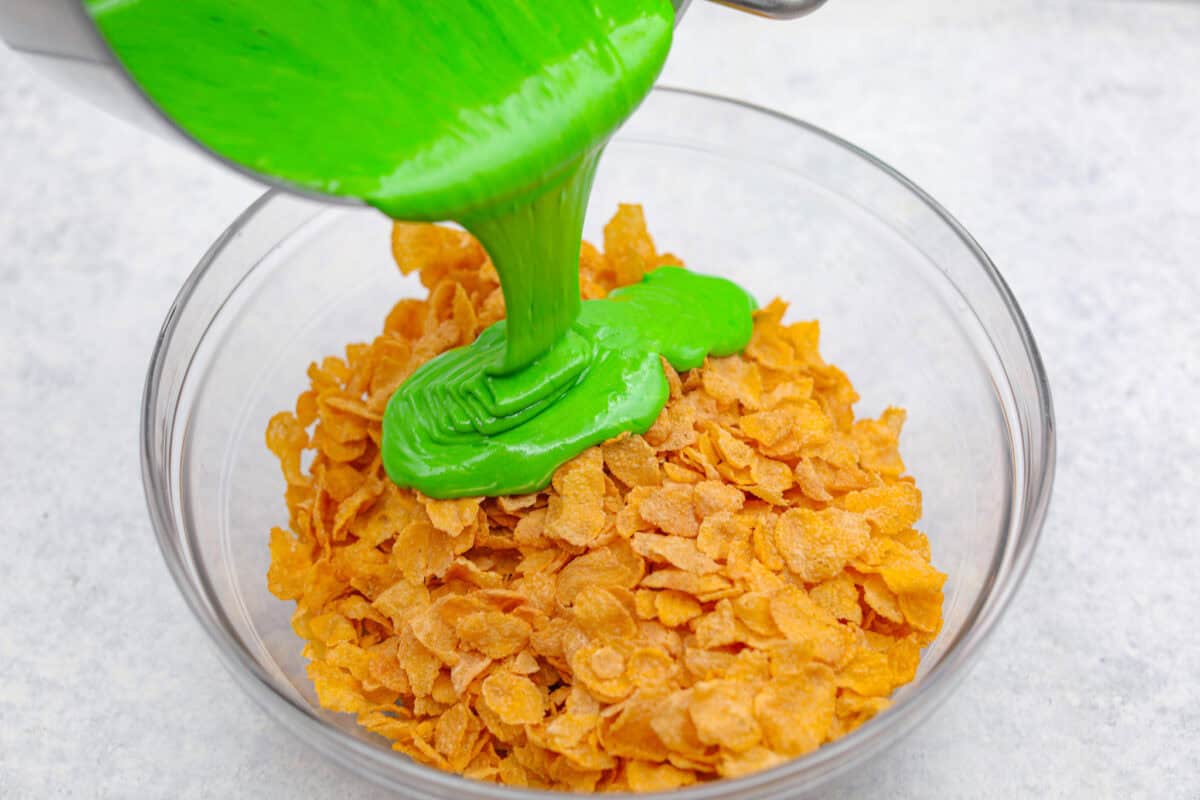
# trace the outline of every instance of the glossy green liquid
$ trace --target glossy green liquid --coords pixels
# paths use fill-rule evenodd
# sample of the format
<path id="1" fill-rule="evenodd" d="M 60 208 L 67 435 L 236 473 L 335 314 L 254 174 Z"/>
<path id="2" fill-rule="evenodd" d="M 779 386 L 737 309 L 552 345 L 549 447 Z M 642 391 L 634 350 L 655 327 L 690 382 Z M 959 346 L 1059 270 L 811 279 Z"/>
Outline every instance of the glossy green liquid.
<path id="1" fill-rule="evenodd" d="M 363 199 L 396 219 L 437 221 L 476 218 L 529 199 L 606 139 L 650 90 L 670 47 L 675 12 L 668 0 L 85 0 L 104 35 L 143 89 L 175 122 L 207 148 L 240 165 L 316 191 Z"/>
<path id="2" fill-rule="evenodd" d="M 190 136 L 228 161 L 311 190 L 361 199 L 397 219 L 459 221 L 485 244 L 501 278 L 508 316 L 471 347 L 447 353 L 419 370 L 393 397 L 384 421 L 384 464 L 392 479 L 438 497 L 529 491 L 546 485 L 554 468 L 590 445 L 622 431 L 648 428 L 667 399 L 659 354 L 681 369 L 697 365 L 706 353 L 734 353 L 749 341 L 751 301 L 731 283 L 668 271 L 612 300 L 580 304 L 578 274 L 581 233 L 591 181 L 605 141 L 650 90 L 670 47 L 675 12 L 669 0 L 85 0 L 106 39 L 145 92 Z"/>
<path id="3" fill-rule="evenodd" d="M 679 371 L 699 367 L 707 355 L 728 356 L 743 349 L 751 336 L 754 300 L 733 282 L 672 267 L 662 267 L 648 274 L 643 282 L 614 291 L 605 299 L 585 302 L 568 333 L 530 367 L 509 375 L 490 375 L 488 369 L 505 351 L 506 322 L 500 322 L 484 331 L 473 345 L 446 353 L 423 366 L 400 387 L 385 410 L 384 430 L 406 428 L 406 435 L 385 438 L 383 456 L 388 474 L 400 484 L 414 485 L 435 497 L 528 493 L 547 486 L 556 467 L 588 448 L 625 431 L 644 432 L 653 424 L 669 395 L 660 355 Z"/>

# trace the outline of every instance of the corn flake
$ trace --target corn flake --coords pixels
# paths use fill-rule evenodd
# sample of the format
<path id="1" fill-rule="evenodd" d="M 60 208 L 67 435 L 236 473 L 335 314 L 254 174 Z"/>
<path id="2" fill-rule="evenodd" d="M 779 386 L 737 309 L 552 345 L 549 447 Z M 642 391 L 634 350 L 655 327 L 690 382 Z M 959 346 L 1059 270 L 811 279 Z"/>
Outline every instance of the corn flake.
<path id="1" fill-rule="evenodd" d="M 531 788 L 576 791 L 661 791 L 767 769 L 845 735 L 886 709 L 891 691 L 917 676 L 921 650 L 941 629 L 944 575 L 931 565 L 930 540 L 914 528 L 921 516 L 921 492 L 905 472 L 898 445 L 906 414 L 893 407 L 876 419 L 854 419 L 855 390 L 845 374 L 820 358 L 817 322 L 785 322 L 786 305 L 777 300 L 755 313 L 752 340 L 743 354 L 707 359 L 700 368 L 680 374 L 663 361 L 670 400 L 649 431 L 623 435 L 585 451 L 556 471 L 548 488 L 522 496 L 436 500 L 388 482 L 379 454 L 381 416 L 393 391 L 427 360 L 470 341 L 505 313 L 498 275 L 477 240 L 458 228 L 397 222 L 391 242 L 400 270 L 419 273 L 428 297 L 397 302 L 377 338 L 312 364 L 292 410 L 272 416 L 264 438 L 281 466 L 289 524 L 270 530 L 267 584 L 273 595 L 297 603 L 293 619 L 319 703 L 330 710 L 356 714 L 360 724 L 418 762 L 479 780 Z M 622 206 L 604 231 L 605 253 L 584 243 L 579 259 L 583 297 L 598 298 L 677 258 L 657 251 L 639 206 Z"/>
<path id="2" fill-rule="evenodd" d="M 775 542 L 789 569 L 805 582 L 812 583 L 832 578 L 842 571 L 849 562 L 863 552 L 869 540 L 869 529 L 866 521 L 862 516 L 832 508 L 815 511 L 805 508 L 796 508 L 785 511 L 775 526 Z"/>

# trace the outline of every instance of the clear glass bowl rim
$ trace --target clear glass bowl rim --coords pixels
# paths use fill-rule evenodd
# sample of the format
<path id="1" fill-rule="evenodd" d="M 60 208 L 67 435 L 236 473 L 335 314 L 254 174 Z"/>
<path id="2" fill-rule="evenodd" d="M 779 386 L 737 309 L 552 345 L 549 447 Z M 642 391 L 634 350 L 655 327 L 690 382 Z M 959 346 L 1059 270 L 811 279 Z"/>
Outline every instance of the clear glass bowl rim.
<path id="1" fill-rule="evenodd" d="M 1049 382 L 1032 333 L 1009 287 L 983 249 L 953 216 L 908 178 L 862 149 L 821 128 L 772 109 L 736 99 L 688 89 L 659 86 L 653 92 L 734 107 L 734 111 L 767 116 L 821 138 L 869 164 L 907 190 L 957 235 L 989 278 L 1016 329 L 1034 380 L 1035 402 L 1041 436 L 1024 443 L 1036 453 L 1022 507 L 1012 509 L 1020 521 L 1016 542 L 1005 542 L 1007 569 L 989 592 L 982 596 L 962 632 L 941 661 L 923 678 L 916 690 L 852 733 L 809 754 L 763 772 L 660 793 L 610 796 L 686 800 L 789 794 L 811 790 L 903 736 L 943 702 L 966 673 L 1022 583 L 1039 541 L 1052 492 L 1056 450 L 1055 424 Z M 156 430 L 155 415 L 167 355 L 181 314 L 221 251 L 279 191 L 272 188 L 253 203 L 217 239 L 182 286 L 165 319 L 152 355 L 143 392 L 140 445 L 143 483 L 150 519 L 164 560 L 187 605 L 215 645 L 223 665 L 251 697 L 306 742 L 348 768 L 356 767 L 380 786 L 421 796 L 472 798 L 563 798 L 567 793 L 513 788 L 470 780 L 412 762 L 358 740 L 329 725 L 275 688 L 270 677 L 241 643 L 222 613 L 211 601 L 207 580 L 193 574 L 172 509 L 169 462 L 172 431 Z"/>

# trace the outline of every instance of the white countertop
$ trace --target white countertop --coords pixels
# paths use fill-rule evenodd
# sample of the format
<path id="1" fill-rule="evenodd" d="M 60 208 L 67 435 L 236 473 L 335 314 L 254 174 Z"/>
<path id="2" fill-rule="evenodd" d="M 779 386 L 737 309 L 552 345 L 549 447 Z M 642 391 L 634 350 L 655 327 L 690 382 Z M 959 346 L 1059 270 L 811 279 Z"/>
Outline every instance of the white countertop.
<path id="1" fill-rule="evenodd" d="M 1026 584 L 977 665 L 954 696 L 920 729 L 857 776 L 834 785 L 830 797 L 1200 797 L 1199 601 L 1200 392 L 1200 3 L 1046 0 L 832 0 L 805 22 L 768 23 L 697 2 L 683 25 L 663 82 L 732 95 L 782 109 L 840 134 L 899 168 L 954 212 L 998 262 L 1030 320 L 1053 382 L 1059 427 L 1058 481 L 1046 532 Z M 66 96 L 0 47 L 0 603 L 0 797 L 382 797 L 383 792 L 318 757 L 240 693 L 185 608 L 158 554 L 143 505 L 136 445 L 142 375 L 164 312 L 198 256 L 259 190 L 202 159 L 123 125 Z"/>

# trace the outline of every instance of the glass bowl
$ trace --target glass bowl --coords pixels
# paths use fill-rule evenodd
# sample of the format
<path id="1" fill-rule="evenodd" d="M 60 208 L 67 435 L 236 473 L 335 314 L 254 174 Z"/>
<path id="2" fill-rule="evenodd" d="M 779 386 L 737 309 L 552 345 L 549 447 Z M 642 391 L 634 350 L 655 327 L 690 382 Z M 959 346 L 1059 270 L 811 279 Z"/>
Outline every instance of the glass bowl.
<path id="1" fill-rule="evenodd" d="M 619 201 L 641 202 L 659 248 L 679 253 L 693 269 L 731 276 L 764 301 L 778 295 L 791 302 L 790 319 L 821 319 L 823 354 L 849 374 L 862 396 L 859 415 L 874 415 L 892 403 L 909 410 L 901 450 L 925 497 L 923 528 L 931 539 L 935 565 L 947 573 L 944 630 L 924 654 L 917 680 L 897 692 L 893 707 L 848 736 L 797 760 L 762 773 L 671 792 L 674 799 L 800 796 L 894 742 L 930 713 L 958 683 L 1012 598 L 1033 554 L 1051 491 L 1055 442 L 1049 387 L 1032 337 L 1013 297 L 987 256 L 950 216 L 912 183 L 864 152 L 824 131 L 770 111 L 730 100 L 658 88 L 615 138 L 601 164 L 585 231 L 594 242 Z M 377 213 L 269 192 L 243 214 L 213 246 L 183 287 L 163 326 L 147 377 L 142 422 L 143 471 L 149 509 L 164 557 L 181 591 L 239 685 L 283 724 L 338 763 L 408 797 L 480 800 L 546 794 L 477 783 L 413 763 L 343 715 L 320 709 L 304 670 L 302 644 L 288 625 L 293 608 L 267 592 L 268 531 L 287 520 L 279 465 L 263 444 L 269 416 L 293 405 L 310 362 L 376 335 L 396 299 L 421 293 L 415 277 L 402 278 L 389 257 L 389 222 Z"/>

